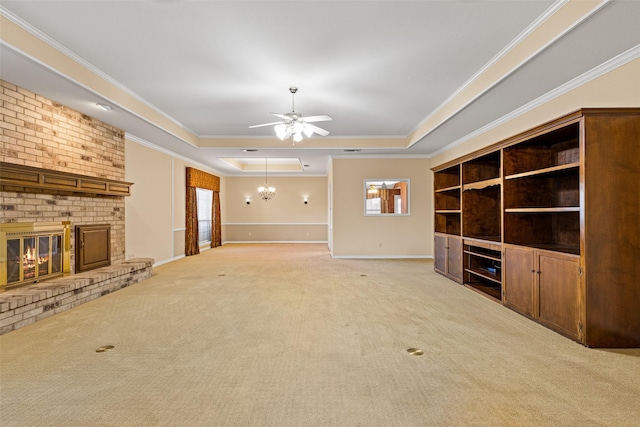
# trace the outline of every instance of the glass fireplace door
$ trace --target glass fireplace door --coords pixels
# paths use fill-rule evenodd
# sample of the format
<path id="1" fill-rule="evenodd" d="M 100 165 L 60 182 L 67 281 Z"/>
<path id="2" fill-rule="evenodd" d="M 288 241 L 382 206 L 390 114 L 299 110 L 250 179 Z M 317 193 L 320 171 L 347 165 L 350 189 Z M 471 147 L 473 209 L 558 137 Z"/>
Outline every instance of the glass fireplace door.
<path id="1" fill-rule="evenodd" d="M 22 252 L 22 239 L 8 239 L 7 242 L 7 262 L 6 266 L 7 270 L 7 284 L 9 284 L 22 281 L 22 276 L 21 272 L 22 268 L 21 256 Z"/>
<path id="2" fill-rule="evenodd" d="M 45 235 L 27 236 L 17 238 L 6 239 L 7 259 L 6 268 L 8 286 L 15 285 L 25 282 L 34 282 L 49 276 L 61 274 L 63 258 L 62 249 L 62 234 L 49 234 Z"/>

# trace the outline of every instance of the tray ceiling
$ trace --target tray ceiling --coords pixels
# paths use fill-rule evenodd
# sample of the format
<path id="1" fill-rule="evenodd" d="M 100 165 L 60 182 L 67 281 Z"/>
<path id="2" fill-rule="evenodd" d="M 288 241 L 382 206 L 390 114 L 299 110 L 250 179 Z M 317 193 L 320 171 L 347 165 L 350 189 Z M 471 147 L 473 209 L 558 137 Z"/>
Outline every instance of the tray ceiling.
<path id="1" fill-rule="evenodd" d="M 205 2 L 167 1 L 72 2 L 54 1 L 3 1 L 0 7 L 3 19 L 0 77 L 126 130 L 129 138 L 194 160 L 227 175 L 259 173 L 221 159 L 260 157 L 296 158 L 298 171 L 282 170 L 282 174 L 326 174 L 329 156 L 429 156 L 623 54 L 634 54 L 640 44 L 640 2 L 609 2 L 495 1 L 487 2 L 391 1 L 351 2 L 329 1 L 282 2 L 272 1 L 227 1 Z M 288 87 L 297 85 L 296 110 L 308 115 L 329 114 L 334 120 L 322 124 L 332 134 L 324 138 L 315 136 L 293 146 L 290 141 L 278 141 L 270 127 L 249 129 L 250 125 L 272 121 L 269 112 L 287 113 L 292 108 Z M 527 46 L 543 31 L 547 38 L 536 49 Z M 114 106 L 110 113 L 96 109 L 97 101 Z M 482 87 L 470 94 L 477 83 Z"/>

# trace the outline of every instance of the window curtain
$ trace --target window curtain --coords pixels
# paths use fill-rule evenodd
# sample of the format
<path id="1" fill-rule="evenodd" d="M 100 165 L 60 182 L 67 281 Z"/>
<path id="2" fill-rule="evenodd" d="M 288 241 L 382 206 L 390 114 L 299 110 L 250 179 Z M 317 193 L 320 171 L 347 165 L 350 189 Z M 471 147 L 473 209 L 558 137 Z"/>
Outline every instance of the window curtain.
<path id="1" fill-rule="evenodd" d="M 211 230 L 212 234 L 211 239 L 211 248 L 221 246 L 221 231 L 220 208 L 220 200 L 219 191 L 214 191 L 213 194 L 212 212 L 211 216 L 212 220 L 212 225 Z"/>
<path id="2" fill-rule="evenodd" d="M 200 253 L 199 249 L 197 203 L 196 187 L 187 187 L 186 192 L 186 220 L 185 243 L 185 255 L 187 256 L 196 255 Z"/>
<path id="3" fill-rule="evenodd" d="M 186 221 L 185 244 L 185 255 L 187 256 L 199 254 L 198 231 L 197 205 L 196 188 L 201 188 L 208 189 L 213 191 L 212 215 L 212 230 L 211 247 L 221 246 L 220 200 L 219 196 L 220 188 L 220 177 L 190 167 L 186 167 Z"/>

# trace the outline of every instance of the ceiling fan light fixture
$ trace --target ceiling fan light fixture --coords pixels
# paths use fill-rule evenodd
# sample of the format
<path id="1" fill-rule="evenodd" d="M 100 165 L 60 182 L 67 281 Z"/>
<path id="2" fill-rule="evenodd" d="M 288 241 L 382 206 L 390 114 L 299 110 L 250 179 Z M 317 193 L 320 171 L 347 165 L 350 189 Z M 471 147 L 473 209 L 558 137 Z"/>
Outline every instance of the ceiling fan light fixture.
<path id="1" fill-rule="evenodd" d="M 276 125 L 274 129 L 277 136 L 280 140 L 284 140 L 288 137 L 286 137 L 287 131 L 287 125 L 283 124 L 278 124 L 280 125 Z"/>
<path id="2" fill-rule="evenodd" d="M 295 111 L 295 94 L 297 91 L 297 87 L 289 87 L 292 97 L 292 111 L 288 113 L 269 113 L 277 117 L 282 121 L 261 124 L 249 126 L 249 128 L 256 128 L 266 126 L 273 126 L 277 137 L 282 141 L 293 137 L 294 143 L 299 142 L 303 140 L 305 136 L 309 138 L 315 133 L 321 136 L 328 136 L 329 131 L 310 124 L 311 122 L 331 121 L 332 117 L 328 115 L 319 115 L 304 117 L 302 114 Z"/>

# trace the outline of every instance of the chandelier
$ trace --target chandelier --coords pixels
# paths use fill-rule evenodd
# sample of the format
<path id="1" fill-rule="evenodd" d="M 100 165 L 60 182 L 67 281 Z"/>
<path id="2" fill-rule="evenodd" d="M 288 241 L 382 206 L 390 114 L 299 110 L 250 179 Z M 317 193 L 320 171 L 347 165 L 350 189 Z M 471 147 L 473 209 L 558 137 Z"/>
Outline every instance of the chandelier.
<path id="1" fill-rule="evenodd" d="M 260 198 L 266 202 L 274 197 L 275 197 L 275 191 L 276 191 L 275 187 L 270 186 L 268 182 L 267 175 L 268 164 L 267 163 L 267 158 L 265 158 L 265 185 L 258 188 L 258 194 Z"/>

